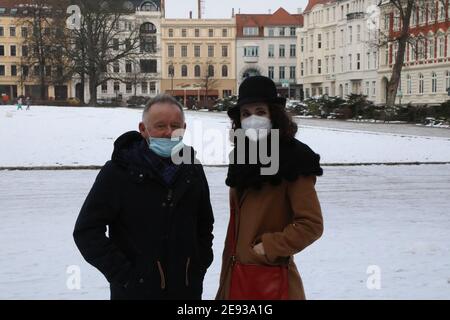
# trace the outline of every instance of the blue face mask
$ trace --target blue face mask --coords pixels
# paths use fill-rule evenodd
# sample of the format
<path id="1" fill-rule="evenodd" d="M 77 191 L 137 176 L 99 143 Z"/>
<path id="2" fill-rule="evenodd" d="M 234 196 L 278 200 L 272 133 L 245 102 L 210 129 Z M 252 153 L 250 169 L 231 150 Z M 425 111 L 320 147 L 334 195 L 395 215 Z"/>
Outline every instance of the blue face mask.
<path id="1" fill-rule="evenodd" d="M 162 157 L 167 158 L 171 157 L 173 153 L 174 154 L 180 151 L 184 145 L 181 137 L 170 139 L 172 138 L 157 138 L 149 137 L 148 142 L 149 147 L 153 152 Z"/>

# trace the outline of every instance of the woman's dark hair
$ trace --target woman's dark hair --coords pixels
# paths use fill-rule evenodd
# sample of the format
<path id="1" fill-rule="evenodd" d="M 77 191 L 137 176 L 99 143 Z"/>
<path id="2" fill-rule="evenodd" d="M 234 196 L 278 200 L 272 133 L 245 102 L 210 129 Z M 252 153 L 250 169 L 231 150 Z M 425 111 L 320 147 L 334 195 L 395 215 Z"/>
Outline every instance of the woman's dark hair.
<path id="1" fill-rule="evenodd" d="M 287 113 L 284 106 L 279 104 L 268 103 L 269 110 L 270 114 L 270 118 L 272 123 L 273 129 L 279 129 L 280 133 L 280 140 L 284 141 L 288 141 L 294 138 L 298 130 L 297 124 L 293 121 L 291 116 Z M 230 117 L 232 121 L 232 129 L 237 129 L 241 128 L 240 111 L 232 114 Z"/>

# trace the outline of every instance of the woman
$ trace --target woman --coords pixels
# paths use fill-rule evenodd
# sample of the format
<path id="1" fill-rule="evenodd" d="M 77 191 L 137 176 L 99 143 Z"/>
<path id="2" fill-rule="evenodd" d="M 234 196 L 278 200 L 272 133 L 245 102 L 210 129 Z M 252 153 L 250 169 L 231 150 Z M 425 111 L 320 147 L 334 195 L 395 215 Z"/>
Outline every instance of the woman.
<path id="1" fill-rule="evenodd" d="M 320 205 L 315 189 L 316 176 L 320 176 L 323 172 L 319 163 L 320 157 L 306 145 L 295 139 L 297 126 L 290 118 L 284 109 L 286 100 L 277 96 L 275 84 L 271 79 L 260 76 L 246 78 L 239 88 L 239 97 L 237 105 L 228 111 L 235 133 L 241 129 L 247 134 L 245 149 L 239 149 L 239 144 L 235 143 L 235 147 L 230 156 L 236 161 L 229 165 L 226 183 L 230 188 L 230 204 L 231 214 L 224 248 L 219 290 L 215 299 L 274 299 L 273 296 L 265 296 L 265 288 L 261 290 L 254 287 L 243 293 L 236 284 L 240 282 L 245 286 L 258 281 L 263 282 L 267 280 L 257 279 L 260 269 L 251 272 L 249 277 L 239 277 L 236 270 L 236 265 L 257 266 L 277 272 L 285 270 L 287 286 L 286 292 L 275 299 L 306 299 L 301 279 L 294 262 L 293 255 L 301 251 L 320 237 L 323 231 L 323 223 Z M 261 168 L 267 166 L 260 161 L 248 163 L 251 143 L 269 143 L 269 152 L 274 148 L 270 143 L 274 133 L 264 134 L 267 129 L 279 129 L 279 166 L 276 174 L 268 175 L 261 174 Z M 237 160 L 240 152 L 245 152 L 246 164 L 239 164 Z M 269 280 L 265 286 L 274 285 Z M 280 266 L 277 268 L 266 268 L 269 266 Z M 255 136 L 254 132 L 259 132 L 260 136 Z"/>

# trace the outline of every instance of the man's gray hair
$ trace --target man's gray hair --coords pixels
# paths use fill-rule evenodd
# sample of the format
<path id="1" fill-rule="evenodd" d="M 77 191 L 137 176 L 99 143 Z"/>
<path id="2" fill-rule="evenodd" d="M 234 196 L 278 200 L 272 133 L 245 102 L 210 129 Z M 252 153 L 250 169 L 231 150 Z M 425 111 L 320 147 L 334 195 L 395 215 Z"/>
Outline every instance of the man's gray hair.
<path id="1" fill-rule="evenodd" d="M 159 94 L 153 98 L 148 101 L 144 109 L 142 118 L 144 119 L 145 115 L 150 109 L 153 105 L 159 103 L 176 105 L 180 110 L 182 114 L 183 120 L 185 120 L 184 110 L 183 109 L 183 105 L 176 99 L 172 96 L 167 94 Z"/>

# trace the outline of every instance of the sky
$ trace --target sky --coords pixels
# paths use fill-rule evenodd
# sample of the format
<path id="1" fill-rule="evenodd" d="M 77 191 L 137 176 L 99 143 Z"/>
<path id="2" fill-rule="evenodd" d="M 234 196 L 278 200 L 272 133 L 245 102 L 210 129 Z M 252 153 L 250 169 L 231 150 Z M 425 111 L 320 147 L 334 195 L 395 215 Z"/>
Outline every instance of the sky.
<path id="1" fill-rule="evenodd" d="M 233 6 L 235 8 L 235 12 L 238 13 L 240 8 L 240 13 L 268 13 L 270 8 L 272 13 L 280 7 L 282 7 L 291 13 L 297 13 L 297 9 L 306 7 L 308 0 L 249 0 L 245 1 L 241 0 L 228 0 L 224 1 L 220 0 L 205 0 L 205 11 L 204 18 L 230 18 Z M 166 0 L 166 18 L 189 18 L 189 11 L 193 11 L 193 16 L 197 18 L 197 0 Z"/>

